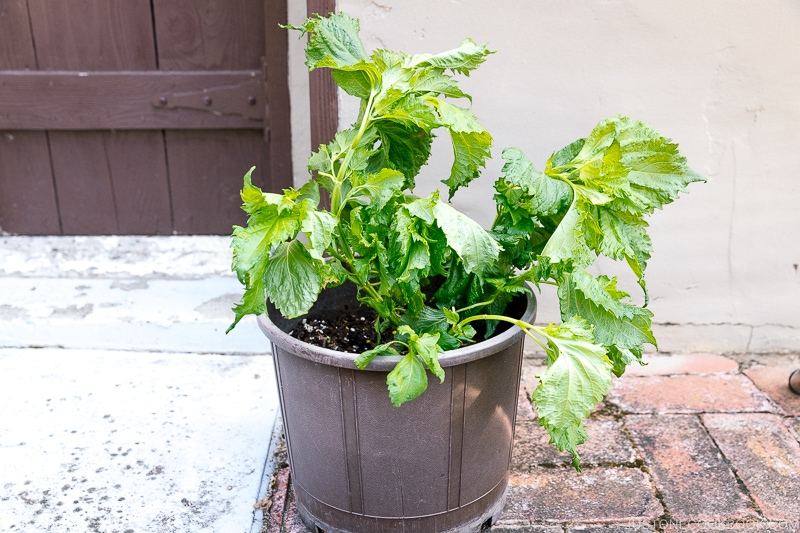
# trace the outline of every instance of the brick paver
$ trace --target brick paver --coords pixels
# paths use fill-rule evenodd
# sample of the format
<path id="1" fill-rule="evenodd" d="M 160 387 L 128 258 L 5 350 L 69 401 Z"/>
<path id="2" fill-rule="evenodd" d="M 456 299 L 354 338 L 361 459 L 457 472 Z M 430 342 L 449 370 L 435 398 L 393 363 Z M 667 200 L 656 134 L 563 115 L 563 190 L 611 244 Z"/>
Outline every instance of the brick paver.
<path id="1" fill-rule="evenodd" d="M 794 431 L 794 435 L 800 443 L 800 417 L 794 417 L 786 419 L 786 423 L 789 428 Z"/>
<path id="2" fill-rule="evenodd" d="M 735 477 L 697 417 L 690 415 L 674 415 L 670 416 L 625 416 L 625 424 L 636 444 L 641 450 L 671 518 L 682 522 L 695 521 L 712 521 L 755 518 L 756 514 L 749 499 L 738 487 Z"/>
<path id="3" fill-rule="evenodd" d="M 691 354 L 645 354 L 643 359 L 647 364 L 643 366 L 636 364 L 630 365 L 626 371 L 624 376 L 668 375 L 679 374 L 726 373 L 738 372 L 739 365 L 735 360 L 721 355 L 705 353 L 693 353 Z"/>
<path id="4" fill-rule="evenodd" d="M 800 520 L 800 445 L 788 431 L 779 416 L 768 414 L 706 414 L 701 418 L 720 449 L 731 463 L 765 517 L 772 520 Z"/>
<path id="5" fill-rule="evenodd" d="M 265 519 L 268 523 L 268 531 L 278 531 L 283 523 L 286 506 L 286 500 L 289 495 L 289 486 L 290 472 L 288 467 L 284 467 L 277 472 L 273 478 L 272 493 L 272 499 L 268 514 L 265 513 Z"/>
<path id="6" fill-rule="evenodd" d="M 624 377 L 614 382 L 614 387 L 607 397 L 606 401 L 616 405 L 625 412 L 645 414 L 649 413 L 672 414 L 710 412 L 768 412 L 774 409 L 765 395 L 747 378 L 738 374 L 711 374 L 703 375 Z"/>
<path id="7" fill-rule="evenodd" d="M 794 415 L 800 415 L 800 395 L 795 394 L 788 388 L 788 380 L 791 372 L 800 367 L 797 363 L 789 362 L 766 365 L 758 365 L 746 371 L 746 375 L 752 379 L 759 388 L 770 396 L 787 414 Z"/>
<path id="8" fill-rule="evenodd" d="M 531 524 L 527 521 L 523 521 L 519 523 L 515 523 L 503 522 L 493 526 L 490 530 L 491 533 L 563 533 L 564 531 L 561 526 L 551 526 L 535 524 Z"/>
<path id="9" fill-rule="evenodd" d="M 620 422 L 609 418 L 591 418 L 585 422 L 589 440 L 578 448 L 583 465 L 620 465 L 633 463 L 636 459 L 636 453 L 623 431 Z M 517 424 L 512 462 L 516 469 L 523 470 L 538 465 L 571 465 L 572 455 L 566 452 L 559 452 L 555 446 L 549 443 L 549 434 L 534 421 L 522 421 Z"/>
<path id="10" fill-rule="evenodd" d="M 536 522 L 587 522 L 604 523 L 623 522 L 642 519 L 650 520 L 663 514 L 663 508 L 656 497 L 647 475 L 639 469 L 631 468 L 610 467 L 606 468 L 588 468 L 580 475 L 570 468 L 535 468 L 525 472 L 512 472 L 507 503 L 501 522 L 506 520 L 515 523 L 525 520 Z"/>
<path id="11" fill-rule="evenodd" d="M 760 533 L 800 533 L 800 524 L 796 521 L 777 522 L 767 521 L 756 522 L 734 523 L 729 522 L 686 524 L 675 524 L 667 522 L 667 526 L 663 528 L 664 533 L 676 533 L 680 531 L 684 531 L 694 533 L 718 533 L 721 531 L 728 531 Z"/>
<path id="12" fill-rule="evenodd" d="M 602 526 L 579 526 L 567 528 L 567 533 L 649 533 L 657 531 L 650 526 L 645 525 L 623 524 L 622 525 Z"/>

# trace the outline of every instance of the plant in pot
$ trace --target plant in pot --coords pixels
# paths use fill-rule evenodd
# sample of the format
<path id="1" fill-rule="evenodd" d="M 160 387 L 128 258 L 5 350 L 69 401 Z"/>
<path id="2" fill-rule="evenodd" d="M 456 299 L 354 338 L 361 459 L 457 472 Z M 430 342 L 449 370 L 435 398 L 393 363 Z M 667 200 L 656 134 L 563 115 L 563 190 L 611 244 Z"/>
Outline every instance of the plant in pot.
<path id="1" fill-rule="evenodd" d="M 644 274 L 651 250 L 645 217 L 675 199 L 689 183 L 703 179 L 689 168 L 674 144 L 641 122 L 618 116 L 600 122 L 587 136 L 553 153 L 539 172 L 518 148 L 505 148 L 502 174 L 495 183 L 496 218 L 487 230 L 434 193 L 421 197 L 413 194 L 416 176 L 429 157 L 435 131 L 449 135 L 455 157 L 446 183 L 450 197 L 478 177 L 490 153 L 492 138 L 470 110 L 471 97 L 458 88 L 457 75 L 468 75 L 493 52 L 467 38 L 457 49 L 433 55 L 377 50 L 368 55 L 358 37 L 359 23 L 345 14 L 312 17 L 294 29 L 310 36 L 305 55 L 310 69 L 329 68 L 340 89 L 361 101 L 358 119 L 309 157 L 310 181 L 280 194 L 261 192 L 246 174 L 241 195 L 249 222 L 233 232 L 233 267 L 245 289 L 232 329 L 244 315 L 254 314 L 273 345 L 294 488 L 301 517 L 310 527 L 326 531 L 470 531 L 492 522 L 502 509 L 507 484 L 524 337 L 529 337 L 545 352 L 548 364 L 532 397 L 540 423 L 558 449 L 570 451 L 579 469 L 577 446 L 587 439 L 583 421 L 629 364 L 641 359 L 645 342 L 654 345 Z M 587 269 L 602 255 L 628 265 L 643 289 L 642 305 L 637 305 L 612 277 L 592 275 Z M 534 325 L 535 301 L 532 289 L 543 284 L 556 285 L 562 322 L 545 326 Z M 342 339 L 307 342 L 323 321 L 331 324 Z M 320 189 L 327 191 L 329 207 L 321 202 Z M 369 334 L 360 333 L 359 323 L 369 323 Z M 428 387 L 429 373 L 440 383 Z"/>

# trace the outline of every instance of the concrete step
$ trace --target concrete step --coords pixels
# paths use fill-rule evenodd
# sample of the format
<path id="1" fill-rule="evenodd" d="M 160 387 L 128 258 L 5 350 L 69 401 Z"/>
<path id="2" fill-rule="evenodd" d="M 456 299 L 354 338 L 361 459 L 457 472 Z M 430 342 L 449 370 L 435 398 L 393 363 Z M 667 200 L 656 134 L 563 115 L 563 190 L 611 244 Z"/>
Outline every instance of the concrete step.
<path id="1" fill-rule="evenodd" d="M 191 531 L 249 533 L 262 516 L 252 505 L 263 496 L 271 470 L 267 466 L 270 443 L 279 410 L 271 356 L 254 356 L 145 353 L 128 351 L 2 348 L 0 352 L 0 479 L 0 531 L 42 531 L 65 532 L 104 531 L 159 533 Z"/>
<path id="2" fill-rule="evenodd" d="M 190 531 L 248 533 L 261 531 L 261 513 L 252 506 L 265 495 L 272 472 L 271 449 L 280 430 L 278 397 L 269 343 L 249 316 L 228 336 L 224 332 L 234 318 L 230 308 L 241 298 L 242 288 L 231 271 L 228 237 L 4 237 L 0 239 L 0 521 L 0 531 L 42 531 L 65 532 L 104 531 L 159 533 Z"/>

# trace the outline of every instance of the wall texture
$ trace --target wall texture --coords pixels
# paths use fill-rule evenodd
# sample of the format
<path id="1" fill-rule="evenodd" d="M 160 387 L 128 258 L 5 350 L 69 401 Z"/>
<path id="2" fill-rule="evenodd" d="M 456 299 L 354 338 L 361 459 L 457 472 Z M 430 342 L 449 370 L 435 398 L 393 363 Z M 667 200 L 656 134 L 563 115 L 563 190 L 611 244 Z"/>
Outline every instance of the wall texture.
<path id="1" fill-rule="evenodd" d="M 691 185 L 690 193 L 650 219 L 655 251 L 647 272 L 661 351 L 707 350 L 733 352 L 800 351 L 800 177 L 800 4 L 792 0 L 656 0 L 537 0 L 461 1 L 339 0 L 337 9 L 361 19 L 362 37 L 368 50 L 381 46 L 417 53 L 453 49 L 467 36 L 498 51 L 462 85 L 474 96 L 473 110 L 495 139 L 494 158 L 480 181 L 455 197 L 456 206 L 487 225 L 494 215 L 487 207 L 501 165 L 500 152 L 505 146 L 519 146 L 540 169 L 553 151 L 589 133 L 597 121 L 620 112 L 645 121 L 680 144 L 692 167 L 708 178 L 708 183 Z M 303 183 L 307 153 L 307 93 L 301 41 L 293 41 L 291 63 L 295 180 Z M 447 145 L 439 143 L 419 182 L 423 195 L 447 177 L 452 159 Z M 340 120 L 349 123 L 354 118 L 357 103 L 344 94 L 340 99 Z M 540 320 L 557 320 L 553 296 L 544 293 Z M 290 22 L 302 22 L 301 3 L 289 2 Z M 605 262 L 595 268 L 609 275 L 623 270 Z"/>

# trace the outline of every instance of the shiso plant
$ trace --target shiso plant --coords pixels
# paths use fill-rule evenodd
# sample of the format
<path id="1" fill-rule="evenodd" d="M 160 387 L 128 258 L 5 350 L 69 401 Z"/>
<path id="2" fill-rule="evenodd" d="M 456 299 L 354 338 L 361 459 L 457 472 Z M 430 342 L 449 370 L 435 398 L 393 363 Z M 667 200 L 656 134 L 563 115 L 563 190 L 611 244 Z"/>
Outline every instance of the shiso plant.
<path id="1" fill-rule="evenodd" d="M 375 356 L 398 355 L 402 357 L 387 379 L 389 398 L 396 407 L 420 395 L 427 387 L 428 371 L 441 381 L 446 377 L 437 357 L 445 351 L 489 337 L 501 321 L 518 326 L 545 351 L 548 365 L 532 398 L 543 426 L 559 450 L 572 452 L 576 469 L 580 463 L 576 447 L 588 438 L 582 421 L 611 388 L 613 375 L 621 376 L 628 364 L 641 360 L 645 342 L 655 346 L 644 274 L 652 250 L 645 217 L 677 198 L 689 183 L 704 179 L 689 168 L 675 144 L 641 122 L 620 115 L 602 121 L 586 136 L 553 153 L 540 172 L 517 147 L 501 151 L 505 163 L 495 185 L 496 218 L 487 230 L 434 193 L 421 197 L 414 195 L 415 178 L 429 157 L 435 132 L 449 135 L 455 157 L 446 183 L 450 197 L 481 175 L 493 141 L 470 110 L 471 98 L 458 87 L 457 75 L 469 75 L 493 52 L 467 38 L 456 49 L 433 55 L 415 55 L 380 49 L 368 55 L 359 37 L 359 21 L 342 13 L 308 18 L 302 26 L 288 26 L 309 36 L 305 59 L 309 69 L 328 68 L 341 90 L 361 101 L 357 121 L 311 155 L 308 165 L 311 177 L 304 186 L 277 194 L 263 192 L 251 183 L 251 171 L 246 174 L 241 195 L 248 226 L 233 228 L 233 268 L 246 291 L 235 309 L 233 328 L 244 315 L 265 313 L 267 297 L 288 319 L 306 314 L 324 288 L 350 282 L 357 287 L 359 302 L 375 310 L 380 345 L 356 356 L 353 364 L 363 370 Z M 562 323 L 540 327 L 503 314 L 508 303 L 517 295 L 528 292 L 530 285 L 556 285 Z M 587 270 L 600 255 L 629 266 L 644 293 L 641 306 L 617 286 L 617 277 L 595 276 Z M 321 200 L 320 189 L 327 191 L 329 208 Z M 482 322 L 482 336 L 473 326 Z"/>

